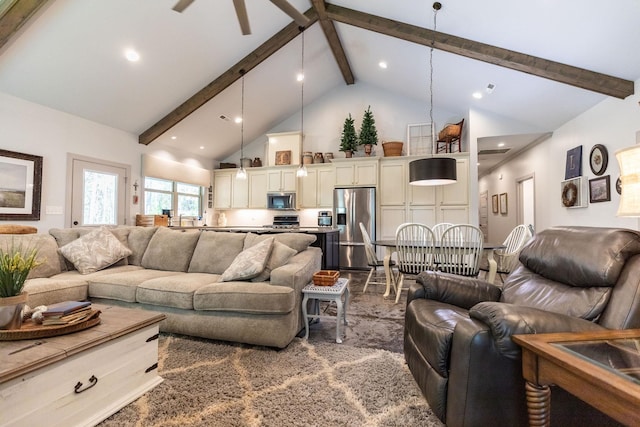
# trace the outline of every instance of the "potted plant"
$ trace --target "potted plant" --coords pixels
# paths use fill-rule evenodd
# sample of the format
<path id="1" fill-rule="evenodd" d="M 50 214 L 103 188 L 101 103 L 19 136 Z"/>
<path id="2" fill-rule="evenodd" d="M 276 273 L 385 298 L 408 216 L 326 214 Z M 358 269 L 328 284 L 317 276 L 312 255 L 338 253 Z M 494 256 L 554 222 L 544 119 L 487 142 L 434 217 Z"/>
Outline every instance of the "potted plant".
<path id="1" fill-rule="evenodd" d="M 31 269 L 39 265 L 37 258 L 37 249 L 25 247 L 24 245 L 16 245 L 13 241 L 9 247 L 0 247 L 0 329 L 19 329 L 22 324 L 22 311 L 27 299 L 27 293 L 23 291 L 24 285 Z"/>
<path id="2" fill-rule="evenodd" d="M 358 143 L 357 136 L 354 124 L 354 120 L 350 114 L 345 120 L 342 133 L 340 149 L 338 150 L 345 152 L 345 156 L 348 158 L 352 157 L 353 152 L 357 150 Z"/>
<path id="3" fill-rule="evenodd" d="M 378 140 L 377 131 L 375 125 L 375 120 L 369 106 L 365 112 L 364 115 L 359 135 L 359 144 L 364 146 L 366 156 L 370 156 L 372 151 L 372 146 L 377 144 Z"/>

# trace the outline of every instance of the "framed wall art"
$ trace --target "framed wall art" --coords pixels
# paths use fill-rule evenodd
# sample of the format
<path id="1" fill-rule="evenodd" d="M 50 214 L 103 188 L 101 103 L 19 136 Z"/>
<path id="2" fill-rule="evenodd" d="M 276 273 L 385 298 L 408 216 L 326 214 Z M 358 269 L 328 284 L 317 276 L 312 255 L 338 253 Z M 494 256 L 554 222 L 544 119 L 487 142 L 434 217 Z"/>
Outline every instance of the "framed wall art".
<path id="1" fill-rule="evenodd" d="M 501 193 L 500 196 L 500 213 L 503 214 L 507 214 L 508 212 L 508 200 L 507 193 Z"/>
<path id="2" fill-rule="evenodd" d="M 582 146 L 579 146 L 567 151 L 566 161 L 565 176 L 565 180 L 577 177 L 582 175 Z"/>
<path id="3" fill-rule="evenodd" d="M 499 212 L 499 201 L 497 193 L 492 196 L 492 212 L 496 214 Z"/>
<path id="4" fill-rule="evenodd" d="M 301 156 L 301 132 L 285 132 L 281 133 L 267 134 L 268 140 L 266 144 L 265 154 L 266 162 L 265 166 L 288 165 L 296 165 L 300 164 Z M 289 163 L 283 163 L 288 159 Z"/>
<path id="5" fill-rule="evenodd" d="M 589 180 L 589 185 L 590 203 L 595 203 L 609 201 L 611 200 L 610 187 L 610 175 L 600 177 Z"/>
<path id="6" fill-rule="evenodd" d="M 587 207 L 587 187 L 584 181 L 584 177 L 580 176 L 578 177 L 567 180 L 561 182 L 561 195 L 562 205 L 567 208 L 582 208 Z"/>
<path id="7" fill-rule="evenodd" d="M 605 146 L 601 144 L 597 144 L 592 147 L 589 158 L 589 162 L 591 170 L 595 176 L 599 176 L 603 174 L 606 170 L 608 163 L 608 154 L 607 150 Z"/>
<path id="8" fill-rule="evenodd" d="M 42 172 L 43 157 L 4 150 L 0 150 L 0 220 L 27 221 L 31 220 L 36 221 L 40 219 Z"/>

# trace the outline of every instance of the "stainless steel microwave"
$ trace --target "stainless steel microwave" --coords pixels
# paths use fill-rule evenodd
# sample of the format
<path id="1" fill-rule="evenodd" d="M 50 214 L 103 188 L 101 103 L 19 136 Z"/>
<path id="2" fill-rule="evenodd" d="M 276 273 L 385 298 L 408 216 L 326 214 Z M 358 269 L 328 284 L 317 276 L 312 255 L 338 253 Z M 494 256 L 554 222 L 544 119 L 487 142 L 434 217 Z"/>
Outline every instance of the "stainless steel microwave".
<path id="1" fill-rule="evenodd" d="M 284 210 L 296 210 L 296 194 L 292 192 L 287 192 L 285 193 L 267 193 L 267 209 Z"/>

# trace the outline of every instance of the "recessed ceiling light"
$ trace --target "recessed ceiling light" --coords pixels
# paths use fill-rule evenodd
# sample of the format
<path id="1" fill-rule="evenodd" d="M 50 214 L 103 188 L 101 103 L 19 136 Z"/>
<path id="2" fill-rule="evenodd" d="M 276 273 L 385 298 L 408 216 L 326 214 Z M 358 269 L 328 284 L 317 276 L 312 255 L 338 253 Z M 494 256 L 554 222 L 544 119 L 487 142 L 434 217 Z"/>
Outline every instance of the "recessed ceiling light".
<path id="1" fill-rule="evenodd" d="M 140 55 L 136 50 L 132 49 L 126 49 L 124 53 L 125 56 L 127 60 L 131 62 L 135 62 L 139 61 L 140 57 Z"/>
<path id="2" fill-rule="evenodd" d="M 503 147 L 506 145 L 504 144 L 506 143 L 502 142 L 498 144 L 498 147 Z"/>
<path id="3" fill-rule="evenodd" d="M 203 146 L 198 147 L 202 150 L 206 147 Z"/>
<path id="4" fill-rule="evenodd" d="M 471 95 L 476 99 L 481 99 L 483 97 L 482 93 L 478 92 L 476 92 Z"/>
<path id="5" fill-rule="evenodd" d="M 387 69 L 388 67 L 388 66 L 387 62 L 383 61 L 380 61 L 379 63 L 379 67 L 383 69 Z"/>
<path id="6" fill-rule="evenodd" d="M 177 138 L 177 136 L 173 135 L 175 136 L 171 136 L 172 141 L 173 140 L 176 140 Z"/>
<path id="7" fill-rule="evenodd" d="M 240 116 L 237 117 L 234 119 L 235 123 L 241 123 L 242 121 L 242 117 L 238 117 Z"/>
<path id="8" fill-rule="evenodd" d="M 304 80 L 304 74 L 300 73 L 298 73 L 296 77 L 296 79 L 299 83 L 300 82 Z"/>

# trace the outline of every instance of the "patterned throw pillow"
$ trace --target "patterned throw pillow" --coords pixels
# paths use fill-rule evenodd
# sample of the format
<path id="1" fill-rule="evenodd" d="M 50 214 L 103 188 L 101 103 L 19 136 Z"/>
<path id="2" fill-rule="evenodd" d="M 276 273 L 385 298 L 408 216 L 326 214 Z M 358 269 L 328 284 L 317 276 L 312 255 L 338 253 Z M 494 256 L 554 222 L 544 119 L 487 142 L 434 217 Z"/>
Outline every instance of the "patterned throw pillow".
<path id="1" fill-rule="evenodd" d="M 247 280 L 257 276 L 264 270 L 272 250 L 274 239 L 269 238 L 245 250 L 238 254 L 230 266 L 226 269 L 222 275 L 222 281 Z"/>
<path id="2" fill-rule="evenodd" d="M 297 251 L 278 241 L 274 241 L 273 248 L 271 254 L 264 270 L 257 276 L 251 279 L 253 282 L 261 282 L 269 280 L 271 271 L 274 269 L 284 265 L 297 253 Z"/>
<path id="3" fill-rule="evenodd" d="M 132 251 L 120 242 L 107 228 L 103 226 L 61 247 L 59 250 L 65 258 L 71 262 L 78 271 L 82 274 L 92 273 L 105 268 L 130 255 Z"/>

